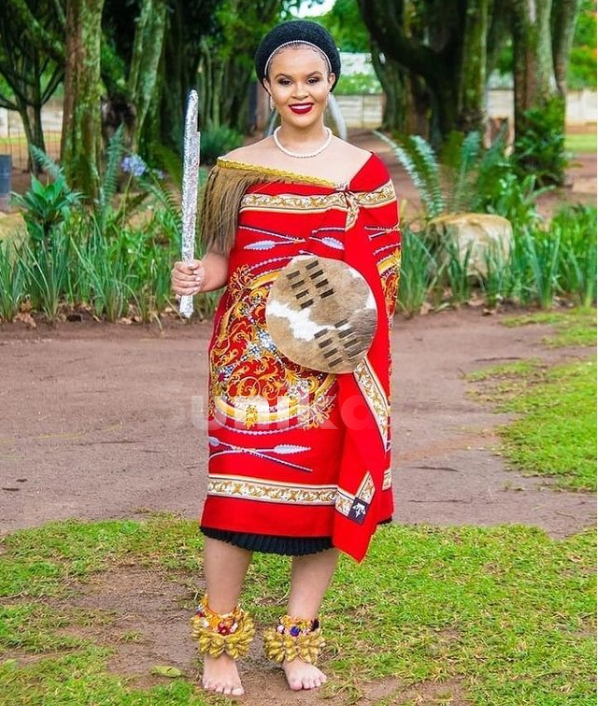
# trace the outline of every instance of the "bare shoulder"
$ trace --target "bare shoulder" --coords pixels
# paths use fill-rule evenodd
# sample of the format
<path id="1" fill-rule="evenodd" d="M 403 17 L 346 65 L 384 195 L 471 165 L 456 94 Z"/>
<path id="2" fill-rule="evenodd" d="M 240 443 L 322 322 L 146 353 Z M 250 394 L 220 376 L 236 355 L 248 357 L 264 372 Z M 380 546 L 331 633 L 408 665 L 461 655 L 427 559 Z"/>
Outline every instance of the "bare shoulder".
<path id="1" fill-rule="evenodd" d="M 355 169 L 361 166 L 370 158 L 372 153 L 366 150 L 356 146 L 339 138 L 335 138 L 331 146 L 335 157 L 341 158 L 343 162 L 350 171 L 355 171 Z"/>
<path id="2" fill-rule="evenodd" d="M 263 154 L 264 149 L 270 141 L 269 138 L 265 138 L 257 142 L 237 148 L 222 156 L 223 160 L 260 164 L 260 154 Z"/>
<path id="3" fill-rule="evenodd" d="M 344 140 L 340 138 L 334 137 L 333 144 L 338 151 L 343 153 L 347 156 L 352 156 L 357 159 L 364 159 L 372 153 L 367 150 L 363 149 Z"/>

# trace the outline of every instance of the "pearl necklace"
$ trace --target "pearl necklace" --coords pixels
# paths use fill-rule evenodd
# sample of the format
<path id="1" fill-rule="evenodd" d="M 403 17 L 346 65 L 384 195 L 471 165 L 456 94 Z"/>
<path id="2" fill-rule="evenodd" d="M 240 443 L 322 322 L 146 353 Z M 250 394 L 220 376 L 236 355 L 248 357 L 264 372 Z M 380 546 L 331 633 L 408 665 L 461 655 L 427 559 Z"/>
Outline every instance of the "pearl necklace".
<path id="1" fill-rule="evenodd" d="M 328 135 L 323 145 L 313 152 L 305 153 L 299 153 L 291 151 L 282 146 L 278 138 L 278 133 L 281 128 L 279 125 L 273 133 L 273 140 L 278 149 L 288 156 L 295 158 L 311 158 L 318 155 L 328 147 L 332 139 L 333 134 L 331 129 L 327 127 L 324 129 L 327 131 Z"/>

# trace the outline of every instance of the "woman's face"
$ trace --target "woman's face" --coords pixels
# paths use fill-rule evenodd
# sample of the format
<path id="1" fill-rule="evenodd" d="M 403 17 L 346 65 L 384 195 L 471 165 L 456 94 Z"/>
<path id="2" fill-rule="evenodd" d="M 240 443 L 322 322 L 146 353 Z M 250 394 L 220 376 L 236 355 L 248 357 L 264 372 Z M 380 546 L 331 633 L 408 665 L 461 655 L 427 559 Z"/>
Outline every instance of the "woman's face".
<path id="1" fill-rule="evenodd" d="M 265 82 L 267 88 L 281 117 L 281 121 L 300 127 L 307 127 L 321 120 L 327 104 L 327 98 L 335 79 L 334 73 L 328 74 L 327 63 L 320 53 L 308 47 L 287 47 L 273 57 L 268 68 L 268 77 Z"/>

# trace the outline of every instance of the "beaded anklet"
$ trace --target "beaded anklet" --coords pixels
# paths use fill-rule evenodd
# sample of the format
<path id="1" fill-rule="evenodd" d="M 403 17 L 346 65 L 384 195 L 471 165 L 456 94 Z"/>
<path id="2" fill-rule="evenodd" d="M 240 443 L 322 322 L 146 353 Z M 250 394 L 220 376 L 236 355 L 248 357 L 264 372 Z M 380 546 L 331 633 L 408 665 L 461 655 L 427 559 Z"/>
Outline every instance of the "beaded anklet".
<path id="1" fill-rule="evenodd" d="M 320 623 L 317 618 L 312 620 L 293 617 L 288 614 L 280 618 L 276 629 L 270 628 L 264 632 L 264 647 L 267 658 L 276 662 L 291 661 L 298 658 L 307 663 L 315 664 L 319 656 L 321 649 L 326 645 L 321 633 Z"/>
<path id="2" fill-rule="evenodd" d="M 218 613 L 209 608 L 207 592 L 202 599 L 196 613 L 191 619 L 194 639 L 198 640 L 199 652 L 217 658 L 224 652 L 235 660 L 246 656 L 249 650 L 249 646 L 255 634 L 254 622 L 249 614 L 238 606 L 231 612 L 223 614 Z"/>

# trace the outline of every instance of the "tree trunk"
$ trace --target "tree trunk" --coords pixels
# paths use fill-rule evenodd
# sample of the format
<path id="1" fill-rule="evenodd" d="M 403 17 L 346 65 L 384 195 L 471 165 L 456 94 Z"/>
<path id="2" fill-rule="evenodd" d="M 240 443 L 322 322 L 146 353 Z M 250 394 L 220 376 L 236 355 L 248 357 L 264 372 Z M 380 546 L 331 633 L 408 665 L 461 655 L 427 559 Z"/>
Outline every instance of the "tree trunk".
<path id="1" fill-rule="evenodd" d="M 41 138 L 41 144 L 35 141 L 35 133 L 33 128 L 28 104 L 21 100 L 17 95 L 16 99 L 17 109 L 22 121 L 28 147 L 35 146 L 44 149 L 43 132 Z M 38 176 L 42 173 L 42 169 L 38 162 L 33 158 L 30 150 L 28 150 L 28 158 L 27 167 L 28 171 Z"/>
<path id="2" fill-rule="evenodd" d="M 70 186 L 81 191 L 89 199 L 94 199 L 98 194 L 101 134 L 100 115 L 100 67 L 101 19 L 104 0 L 67 0 L 66 64 L 62 137 L 62 163 Z"/>
<path id="3" fill-rule="evenodd" d="M 129 95 L 136 108 L 137 117 L 132 149 L 137 149 L 148 111 L 153 98 L 157 82 L 159 64 L 163 49 L 166 23 L 166 16 L 167 6 L 165 0 L 144 0 L 140 15 L 137 21 L 131 66 L 128 82 Z"/>
<path id="4" fill-rule="evenodd" d="M 567 68 L 574 35 L 576 21 L 580 10 L 581 0 L 558 0 L 554 5 L 552 16 L 552 44 L 554 71 L 558 90 L 561 96 L 566 100 L 567 90 Z"/>
<path id="5" fill-rule="evenodd" d="M 28 146 L 32 145 L 45 152 L 45 144 L 41 118 L 41 108 L 42 110 L 41 95 L 36 105 L 32 104 L 30 95 L 25 99 L 21 93 L 15 93 L 15 103 L 9 109 L 16 109 L 21 118 Z M 33 159 L 30 151 L 28 151 L 28 170 L 37 176 L 42 173 L 43 169 L 35 159 Z"/>
<path id="6" fill-rule="evenodd" d="M 465 12 L 464 32 L 462 45 L 458 97 L 458 129 L 466 133 L 475 130 L 483 133 L 485 125 L 484 103 L 486 83 L 486 45 L 489 23 L 489 0 L 469 0 Z"/>
<path id="7" fill-rule="evenodd" d="M 0 35 L 2 43 L 0 54 L 0 72 L 15 97 L 11 100 L 0 96 L 0 104 L 7 108 L 18 112 L 22 120 L 28 145 L 45 151 L 45 146 L 41 120 L 42 107 L 54 93 L 63 75 L 64 45 L 60 51 L 60 35 L 64 33 L 60 15 L 55 6 L 48 7 L 45 3 L 20 0 L 6 0 L 0 6 Z M 43 171 L 37 160 L 33 159 L 29 150 L 28 169 L 37 176 Z"/>
<path id="8" fill-rule="evenodd" d="M 406 116 L 404 83 L 400 67 L 397 63 L 384 57 L 381 58 L 380 53 L 376 46 L 372 42 L 371 53 L 373 67 L 382 87 L 385 98 L 381 128 L 390 132 L 406 133 Z"/>
<path id="9" fill-rule="evenodd" d="M 558 90 L 554 72 L 551 36 L 551 20 L 552 0 L 511 0 L 513 44 L 513 63 L 515 110 L 515 154 L 523 170 L 536 175 L 540 184 L 554 183 L 558 185 L 564 183 L 566 160 L 564 154 L 565 112 L 565 98 Z"/>
<path id="10" fill-rule="evenodd" d="M 31 117 L 31 131 L 32 135 L 30 144 L 33 144 L 44 152 L 46 151 L 42 122 L 42 109 L 41 96 L 40 100 L 31 106 L 28 112 Z M 30 170 L 37 174 L 41 171 L 35 160 L 31 160 L 31 154 L 29 157 L 29 164 Z"/>
<path id="11" fill-rule="evenodd" d="M 486 43 L 486 74 L 488 78 L 495 68 L 500 55 L 503 49 L 510 37 L 510 14 L 501 7 L 498 10 L 497 6 L 503 0 L 494 0 L 491 7 L 488 33 Z"/>
<path id="12" fill-rule="evenodd" d="M 483 112 L 485 73 L 485 53 L 489 19 L 489 0 L 472 0 L 425 3 L 398 2 L 394 0 L 359 0 L 360 11 L 373 39 L 387 58 L 396 62 L 413 76 L 425 81 L 431 107 L 431 112 L 428 132 L 433 143 L 438 145 L 452 130 L 480 125 Z"/>
<path id="13" fill-rule="evenodd" d="M 554 78 L 550 35 L 550 21 L 552 0 L 511 0 L 513 24 L 512 28 L 513 34 L 514 85 L 515 101 L 515 131 L 520 131 L 525 122 L 524 112 L 528 109 L 545 105 L 556 95 L 556 83 Z"/>
<path id="14" fill-rule="evenodd" d="M 183 127 L 185 104 L 187 91 L 197 86 L 197 67 L 199 63 L 199 47 L 188 47 L 184 40 L 184 29 L 185 17 L 180 4 L 176 2 L 174 12 L 168 16 L 168 28 L 165 34 L 163 57 L 159 65 L 159 81 L 156 88 L 156 98 L 150 107 L 153 122 L 157 129 L 162 144 L 177 152 L 182 154 L 183 140 Z"/>

